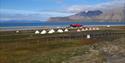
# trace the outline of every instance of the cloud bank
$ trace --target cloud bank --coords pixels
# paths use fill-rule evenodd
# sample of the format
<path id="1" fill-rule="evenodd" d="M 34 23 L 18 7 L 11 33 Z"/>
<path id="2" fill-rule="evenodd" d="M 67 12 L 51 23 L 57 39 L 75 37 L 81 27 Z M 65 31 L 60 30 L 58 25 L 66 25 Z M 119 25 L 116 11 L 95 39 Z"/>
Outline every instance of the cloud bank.
<path id="1" fill-rule="evenodd" d="M 71 13 L 55 12 L 53 11 L 28 11 L 22 10 L 8 9 L 0 9 L 0 20 L 42 20 L 40 21 L 44 20 L 42 21 L 46 20 L 50 17 L 55 17 L 60 16 L 61 17 L 71 15 Z"/>
<path id="2" fill-rule="evenodd" d="M 75 13 L 82 12 L 80 11 L 93 10 L 104 10 L 108 9 L 109 10 L 113 8 L 124 7 L 125 5 L 125 0 L 111 0 L 108 2 L 103 3 L 92 5 L 83 5 L 85 4 L 79 5 L 78 4 L 66 6 L 65 8 L 61 9 L 62 10 L 57 9 L 53 11 L 49 10 L 51 11 L 29 11 L 23 10 L 9 9 L 0 9 L 0 20 L 39 20 L 43 21 L 48 19 L 50 17 L 60 17 L 72 15 Z M 63 0 L 52 0 L 54 1 L 63 2 Z"/>
<path id="3" fill-rule="evenodd" d="M 125 6 L 125 0 L 113 0 L 110 2 L 102 3 L 94 5 L 73 5 L 67 8 L 68 11 L 71 12 L 77 13 L 82 11 L 89 10 L 98 10 L 96 9 L 101 10 L 110 10 L 114 8 L 123 7 Z"/>

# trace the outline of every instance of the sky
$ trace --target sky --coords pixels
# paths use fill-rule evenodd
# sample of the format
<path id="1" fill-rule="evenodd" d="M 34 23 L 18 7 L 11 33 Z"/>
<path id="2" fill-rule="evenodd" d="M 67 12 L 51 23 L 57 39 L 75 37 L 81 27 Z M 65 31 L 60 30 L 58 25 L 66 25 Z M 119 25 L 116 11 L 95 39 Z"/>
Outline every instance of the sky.
<path id="1" fill-rule="evenodd" d="M 72 15 L 81 11 L 88 10 L 98 9 L 103 8 L 107 8 L 107 6 L 113 7 L 122 5 L 123 3 L 124 5 L 125 0 L 0 0 L 0 20 L 38 20 L 45 21 L 50 17 L 62 17 Z M 116 5 L 117 4 L 119 5 Z"/>

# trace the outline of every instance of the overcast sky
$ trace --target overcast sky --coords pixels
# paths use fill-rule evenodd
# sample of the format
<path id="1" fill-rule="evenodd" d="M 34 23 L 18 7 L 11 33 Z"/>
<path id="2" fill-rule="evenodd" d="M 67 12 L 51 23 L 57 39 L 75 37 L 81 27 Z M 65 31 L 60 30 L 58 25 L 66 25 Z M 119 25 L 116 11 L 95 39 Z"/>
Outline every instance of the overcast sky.
<path id="1" fill-rule="evenodd" d="M 92 10 L 96 8 L 105 8 L 110 7 L 123 6 L 123 5 L 125 2 L 125 0 L 0 0 L 0 20 L 41 20 L 41 21 L 43 20 L 44 21 L 48 19 L 50 17 L 63 16 L 67 16 L 71 15 L 80 11 L 87 10 Z"/>

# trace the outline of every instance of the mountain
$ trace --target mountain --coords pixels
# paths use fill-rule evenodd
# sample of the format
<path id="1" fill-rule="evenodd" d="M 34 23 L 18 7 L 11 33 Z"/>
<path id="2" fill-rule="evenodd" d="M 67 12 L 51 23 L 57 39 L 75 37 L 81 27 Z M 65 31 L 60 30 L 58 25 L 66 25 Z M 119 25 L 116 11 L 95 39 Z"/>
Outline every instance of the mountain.
<path id="1" fill-rule="evenodd" d="M 84 11 L 77 14 L 74 15 L 76 16 L 80 16 L 89 17 L 101 15 L 103 12 L 99 10 L 94 10 L 96 11 Z"/>
<path id="2" fill-rule="evenodd" d="M 125 8 L 113 8 L 111 9 L 96 10 L 89 10 L 85 11 L 87 10 L 83 11 L 82 11 L 73 15 L 64 17 L 52 17 L 47 20 L 50 21 L 90 21 L 105 22 L 124 22 L 125 20 Z"/>

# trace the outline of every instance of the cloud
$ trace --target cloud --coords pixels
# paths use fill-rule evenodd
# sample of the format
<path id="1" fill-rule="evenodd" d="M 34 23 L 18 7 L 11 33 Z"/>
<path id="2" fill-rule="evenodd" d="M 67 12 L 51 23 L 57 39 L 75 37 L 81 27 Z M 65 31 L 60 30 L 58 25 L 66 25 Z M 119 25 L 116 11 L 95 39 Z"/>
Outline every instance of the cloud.
<path id="1" fill-rule="evenodd" d="M 72 14 L 77 13 L 81 11 L 89 10 L 93 10 L 98 9 L 98 10 L 102 9 L 100 10 L 104 9 L 102 10 L 116 8 L 117 7 L 121 7 L 125 6 L 125 0 L 109 0 L 109 2 L 102 3 L 93 5 L 77 5 L 65 6 L 65 8 L 63 9 L 59 9 L 55 10 L 51 11 L 53 10 L 48 11 L 44 10 L 46 11 L 29 11 L 27 10 L 28 11 L 24 10 L 8 9 L 0 9 L 0 20 L 46 20 L 50 17 L 60 17 L 72 15 Z M 64 2 L 64 0 L 63 0 L 53 0 L 51 1 Z"/>
<path id="2" fill-rule="evenodd" d="M 108 2 L 107 2 L 94 5 L 73 5 L 68 7 L 67 10 L 67 11 L 76 13 L 87 10 L 97 10 L 95 9 L 104 10 L 109 10 L 114 8 L 123 7 L 125 6 L 125 0 L 112 0 Z"/>
<path id="3" fill-rule="evenodd" d="M 53 0 L 59 3 L 63 3 L 65 1 L 63 0 Z"/>
<path id="4" fill-rule="evenodd" d="M 93 9 L 92 8 L 90 5 L 73 5 L 69 7 L 68 6 L 67 11 L 77 13 L 81 11 Z"/>
<path id="5" fill-rule="evenodd" d="M 50 17 L 55 17 L 60 16 L 61 17 L 71 15 L 71 13 L 66 13 L 55 11 L 28 11 L 22 10 L 8 9 L 0 9 L 0 20 L 46 20 Z"/>

